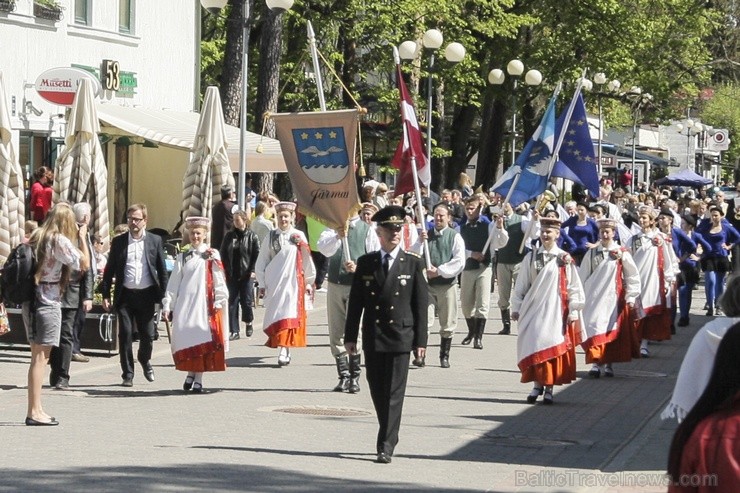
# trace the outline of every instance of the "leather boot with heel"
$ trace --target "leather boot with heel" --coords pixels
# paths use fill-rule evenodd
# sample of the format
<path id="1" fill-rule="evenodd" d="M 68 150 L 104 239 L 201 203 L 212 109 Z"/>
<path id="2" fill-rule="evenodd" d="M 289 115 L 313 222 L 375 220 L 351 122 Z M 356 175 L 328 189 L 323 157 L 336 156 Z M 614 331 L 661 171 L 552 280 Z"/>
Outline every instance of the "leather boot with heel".
<path id="1" fill-rule="evenodd" d="M 347 356 L 345 356 L 336 358 L 336 362 L 337 370 L 339 381 L 332 391 L 336 392 L 344 392 L 348 390 L 350 386 L 350 381 L 349 362 Z"/>
<path id="2" fill-rule="evenodd" d="M 511 332 L 510 309 L 500 310 L 502 319 L 503 329 L 497 333 L 503 335 L 509 335 Z"/>
<path id="3" fill-rule="evenodd" d="M 442 338 L 440 346 L 440 366 L 443 368 L 450 368 L 449 359 L 450 350 L 451 348 L 452 338 Z"/>
<path id="4" fill-rule="evenodd" d="M 360 391 L 359 381 L 361 374 L 361 354 L 356 354 L 349 357 L 349 362 L 350 384 L 348 390 L 349 393 L 354 394 Z"/>
<path id="5" fill-rule="evenodd" d="M 471 318 L 465 318 L 468 329 L 468 334 L 461 342 L 462 345 L 469 345 L 473 339 L 475 334 L 475 320 L 477 319 Z"/>
<path id="6" fill-rule="evenodd" d="M 482 340 L 486 323 L 488 321 L 484 318 L 476 318 L 476 329 L 474 341 L 474 349 L 483 349 Z"/>

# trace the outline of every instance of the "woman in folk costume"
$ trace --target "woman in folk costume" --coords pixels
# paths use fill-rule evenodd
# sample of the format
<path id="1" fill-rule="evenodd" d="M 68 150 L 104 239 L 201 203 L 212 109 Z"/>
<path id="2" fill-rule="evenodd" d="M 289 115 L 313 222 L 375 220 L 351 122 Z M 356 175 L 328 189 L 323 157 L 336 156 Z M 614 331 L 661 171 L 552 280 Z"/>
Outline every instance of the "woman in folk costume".
<path id="1" fill-rule="evenodd" d="M 576 362 L 575 347 L 583 341 L 583 333 L 577 321 L 578 313 L 584 306 L 584 290 L 572 257 L 555 245 L 560 232 L 561 220 L 543 217 L 540 221 L 542 245 L 535 251 L 529 252 L 522 261 L 511 301 L 511 318 L 518 321 L 519 328 L 517 341 L 518 365 L 522 375 L 521 382 L 534 382 L 534 387 L 526 401 L 534 404 L 538 397 L 544 393 L 543 403 L 553 404 L 553 386 L 572 382 L 576 377 Z"/>
<path id="2" fill-rule="evenodd" d="M 296 204 L 289 202 L 280 202 L 275 205 L 278 228 L 270 232 L 261 245 L 255 268 L 257 279 L 264 297 L 265 312 L 263 322 L 263 330 L 269 336 L 265 346 L 279 349 L 278 366 L 289 365 L 291 358 L 289 347 L 306 347 L 306 320 L 305 295 L 310 295 L 315 277 L 315 269 L 305 235 L 294 227 L 295 212 Z"/>
<path id="3" fill-rule="evenodd" d="M 668 295 L 671 291 L 671 286 L 679 270 L 678 261 L 667 237 L 656 228 L 656 220 L 659 212 L 650 206 L 643 206 L 638 209 L 638 221 L 642 231 L 629 239 L 627 243 L 639 272 L 641 283 L 641 292 L 640 299 L 642 312 L 639 324 L 640 335 L 642 339 L 640 353 L 642 357 L 649 357 L 650 353 L 647 346 L 649 339 L 657 341 L 671 339 L 671 311 L 669 305 Z"/>
<path id="4" fill-rule="evenodd" d="M 202 392 L 202 376 L 205 371 L 225 371 L 225 353 L 228 349 L 228 290 L 223 269 L 218 250 L 210 248 L 208 241 L 210 219 L 203 217 L 188 217 L 185 222 L 190 242 L 190 249 L 178 255 L 171 275 L 169 279 L 163 303 L 163 316 L 173 315 L 173 328 L 171 336 L 171 348 L 176 369 L 188 372 L 182 390 L 198 393 Z"/>
<path id="5" fill-rule="evenodd" d="M 599 378 L 603 370 L 605 377 L 614 377 L 612 362 L 627 362 L 640 356 L 640 337 L 634 322 L 633 311 L 635 300 L 640 294 L 641 284 L 638 270 L 632 257 L 627 248 L 620 245 L 614 239 L 618 223 L 612 219 L 602 218 L 597 221 L 601 241 L 598 246 L 587 251 L 579 268 L 579 275 L 583 282 L 585 292 L 589 293 L 582 314 L 582 322 L 587 339 L 581 344 L 586 353 L 586 363 L 594 363 L 588 374 L 594 378 Z"/>

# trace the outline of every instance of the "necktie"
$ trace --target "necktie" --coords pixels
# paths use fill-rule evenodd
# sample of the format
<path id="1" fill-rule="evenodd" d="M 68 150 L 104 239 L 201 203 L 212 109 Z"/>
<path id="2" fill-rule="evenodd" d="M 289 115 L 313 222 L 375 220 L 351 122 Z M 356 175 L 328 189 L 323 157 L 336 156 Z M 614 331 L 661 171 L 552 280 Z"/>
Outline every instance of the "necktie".
<path id="1" fill-rule="evenodd" d="M 382 267 L 383 265 L 383 271 L 385 275 L 387 275 L 389 270 L 389 266 L 390 260 L 391 255 L 388 253 L 386 253 L 383 258 Z"/>

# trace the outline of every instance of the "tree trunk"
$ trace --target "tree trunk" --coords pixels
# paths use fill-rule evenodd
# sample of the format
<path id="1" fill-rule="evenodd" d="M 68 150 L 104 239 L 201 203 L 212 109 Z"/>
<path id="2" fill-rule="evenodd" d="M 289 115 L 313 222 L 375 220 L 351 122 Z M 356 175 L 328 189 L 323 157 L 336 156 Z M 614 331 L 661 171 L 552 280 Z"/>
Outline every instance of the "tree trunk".
<path id="1" fill-rule="evenodd" d="M 280 72 L 280 64 L 282 48 L 282 12 L 277 13 L 265 6 L 262 13 L 263 22 L 261 30 L 260 43 L 259 71 L 257 85 L 257 100 L 255 106 L 255 133 L 262 133 L 264 124 L 264 136 L 275 138 L 275 123 L 271 120 L 264 121 L 265 112 L 276 112 L 279 92 Z M 273 173 L 261 173 L 258 179 L 258 193 L 264 191 L 273 192 L 274 188 L 273 184 L 274 178 Z M 284 193 L 280 197 L 287 197 Z"/>
<path id="2" fill-rule="evenodd" d="M 229 0 L 231 8 L 226 25 L 226 39 L 220 89 L 224 118 L 226 123 L 233 126 L 240 126 L 241 89 L 243 72 L 242 68 L 243 44 L 243 6 L 245 1 L 250 1 L 250 11 L 253 0 Z"/>
<path id="3" fill-rule="evenodd" d="M 502 162 L 502 152 L 504 141 L 504 134 L 506 122 L 506 106 L 501 100 L 495 99 L 492 94 L 487 94 L 483 110 L 483 119 L 479 141 L 479 150 L 475 184 L 482 184 L 486 190 L 492 186 Z"/>
<path id="4" fill-rule="evenodd" d="M 466 170 L 470 155 L 468 151 L 469 136 L 472 130 L 477 113 L 477 108 L 471 105 L 460 108 L 456 111 L 451 125 L 451 129 L 447 134 L 449 137 L 449 148 L 451 152 L 444 181 L 445 188 L 456 186 L 458 175 Z"/>

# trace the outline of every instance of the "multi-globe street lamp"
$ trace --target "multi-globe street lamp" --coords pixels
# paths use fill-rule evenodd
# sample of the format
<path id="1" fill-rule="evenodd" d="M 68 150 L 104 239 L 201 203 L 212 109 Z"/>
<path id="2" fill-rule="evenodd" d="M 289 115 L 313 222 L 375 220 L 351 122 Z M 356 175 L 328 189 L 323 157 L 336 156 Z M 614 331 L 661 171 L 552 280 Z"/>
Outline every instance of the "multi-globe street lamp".
<path id="1" fill-rule="evenodd" d="M 441 48 L 444 40 L 442 32 L 436 29 L 429 29 L 423 34 L 421 46 L 415 41 L 404 41 L 399 45 L 398 50 L 400 58 L 404 60 L 412 60 L 416 59 L 421 48 L 428 52 L 429 56 L 427 84 L 427 111 L 426 118 L 427 122 L 426 149 L 426 154 L 427 162 L 431 164 L 432 134 L 433 81 L 432 74 L 435 62 L 435 52 Z M 451 42 L 446 46 L 444 51 L 445 59 L 451 63 L 459 63 L 464 59 L 466 51 L 463 45 L 458 42 Z"/>
<path id="2" fill-rule="evenodd" d="M 247 125 L 248 69 L 248 33 L 250 12 L 249 8 L 250 0 L 244 0 L 242 10 L 242 55 L 240 128 L 240 143 L 239 164 L 237 186 L 237 201 L 240 209 L 245 209 L 246 168 L 247 152 Z M 217 15 L 227 5 L 227 0 L 200 0 L 201 6 L 213 15 Z M 294 0 L 266 0 L 266 4 L 272 11 L 281 12 L 288 10 L 292 7 Z"/>
<path id="3" fill-rule="evenodd" d="M 517 93 L 519 78 L 524 75 L 524 83 L 528 86 L 539 86 L 542 81 L 542 75 L 537 69 L 530 69 L 524 74 L 524 64 L 518 58 L 507 62 L 506 71 L 513 81 L 512 90 L 512 106 L 511 129 L 510 133 L 511 137 L 511 167 L 516 163 L 516 145 L 517 133 L 516 129 L 517 123 Z M 488 75 L 488 82 L 493 85 L 501 85 L 505 82 L 506 76 L 502 70 L 497 68 L 490 71 Z"/>
<path id="4" fill-rule="evenodd" d="M 638 86 L 632 86 L 629 91 L 624 94 L 624 97 L 630 102 L 633 116 L 632 141 L 631 171 L 632 177 L 630 185 L 630 193 L 634 193 L 634 189 L 635 175 L 634 171 L 636 163 L 636 153 L 637 127 L 643 108 L 652 101 L 653 97 L 650 93 L 643 93 L 642 89 Z M 649 186 L 650 178 L 650 169 L 648 164 L 645 174 L 645 181 Z"/>
<path id="5" fill-rule="evenodd" d="M 598 116 L 598 138 L 597 161 L 597 170 L 598 176 L 601 176 L 602 170 L 602 157 L 603 131 L 603 119 L 602 96 L 617 93 L 621 86 L 621 82 L 616 79 L 609 81 L 603 72 L 599 72 L 593 75 L 593 81 L 585 78 L 583 86 L 585 91 L 592 91 L 595 85 L 597 90 L 593 93 L 597 96 Z M 604 85 L 606 89 L 604 92 Z"/>

